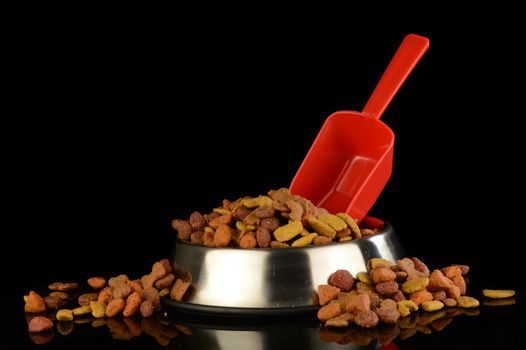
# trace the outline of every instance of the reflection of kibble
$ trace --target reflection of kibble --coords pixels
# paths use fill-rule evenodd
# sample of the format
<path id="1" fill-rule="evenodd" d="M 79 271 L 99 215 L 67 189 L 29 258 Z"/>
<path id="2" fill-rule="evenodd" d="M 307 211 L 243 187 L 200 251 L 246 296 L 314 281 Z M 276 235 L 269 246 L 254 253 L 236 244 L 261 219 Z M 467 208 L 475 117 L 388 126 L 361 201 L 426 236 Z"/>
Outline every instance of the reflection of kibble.
<path id="1" fill-rule="evenodd" d="M 300 247 L 347 241 L 376 233 L 378 229 L 364 228 L 360 229 L 353 218 L 344 213 L 330 214 L 325 209 L 316 207 L 308 200 L 299 196 L 291 194 L 288 189 L 270 190 L 267 195 L 240 198 L 232 202 L 224 199 L 221 207 L 215 209 L 209 214 L 202 214 L 194 211 L 187 220 L 176 219 L 172 221 L 172 226 L 177 232 L 177 237 L 188 243 L 213 247 L 268 248 L 279 248 Z"/>

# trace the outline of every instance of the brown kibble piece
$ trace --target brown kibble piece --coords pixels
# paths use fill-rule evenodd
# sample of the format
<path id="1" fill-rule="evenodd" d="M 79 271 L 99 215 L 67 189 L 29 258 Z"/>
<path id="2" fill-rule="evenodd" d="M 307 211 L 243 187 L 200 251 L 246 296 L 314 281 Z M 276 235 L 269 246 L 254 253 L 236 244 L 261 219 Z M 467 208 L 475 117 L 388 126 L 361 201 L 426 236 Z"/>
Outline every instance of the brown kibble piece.
<path id="1" fill-rule="evenodd" d="M 415 267 L 414 263 L 411 259 L 407 258 L 403 258 L 405 259 L 398 260 L 396 265 L 403 271 L 407 273 L 407 280 L 417 279 L 427 277 L 425 273 L 417 270 Z"/>
<path id="2" fill-rule="evenodd" d="M 25 304 L 25 312 L 34 313 L 38 313 L 45 312 L 46 308 L 44 300 L 39 294 L 33 291 L 30 291 L 27 302 Z"/>
<path id="3" fill-rule="evenodd" d="M 157 288 L 159 290 L 169 287 L 171 287 L 175 279 L 175 275 L 173 274 L 169 274 L 167 275 L 155 282 L 155 288 Z"/>
<path id="4" fill-rule="evenodd" d="M 102 303 L 107 304 L 113 299 L 113 288 L 112 288 L 108 286 L 102 289 L 99 294 L 98 297 L 97 301 Z"/>
<path id="5" fill-rule="evenodd" d="M 371 301 L 369 295 L 367 294 L 357 294 L 350 296 L 350 297 L 346 307 L 346 311 L 354 314 L 358 314 L 358 313 L 370 310 Z"/>
<path id="6" fill-rule="evenodd" d="M 64 305 L 66 301 L 57 296 L 52 296 L 50 295 L 43 298 L 45 306 L 47 310 L 57 310 L 62 306 Z"/>
<path id="7" fill-rule="evenodd" d="M 106 279 L 102 277 L 92 277 L 87 280 L 88 285 L 93 288 L 96 289 L 101 289 L 105 287 L 106 285 Z"/>
<path id="8" fill-rule="evenodd" d="M 128 296 L 123 312 L 123 316 L 125 317 L 129 317 L 134 315 L 138 312 L 141 305 L 141 301 L 142 301 L 141 297 L 138 292 L 133 292 Z"/>
<path id="9" fill-rule="evenodd" d="M 233 217 L 238 220 L 243 221 L 252 211 L 249 209 L 243 206 L 239 206 L 235 211 L 234 210 Z"/>
<path id="10" fill-rule="evenodd" d="M 395 280 L 397 276 L 395 272 L 394 272 L 389 268 L 380 267 L 373 270 L 372 271 L 371 277 L 372 277 L 374 283 L 376 284 L 384 282 L 391 282 Z"/>
<path id="11" fill-rule="evenodd" d="M 193 229 L 194 230 L 198 231 L 202 231 L 206 225 L 207 224 L 205 219 L 201 213 L 196 211 L 190 215 L 189 221 L 190 225 Z"/>
<path id="12" fill-rule="evenodd" d="M 108 280 L 108 285 L 113 288 L 113 299 L 125 299 L 131 293 L 131 289 L 127 282 L 129 279 L 127 275 L 122 274 L 118 276 L 110 278 L 109 282 Z"/>
<path id="13" fill-rule="evenodd" d="M 304 210 L 302 205 L 294 200 L 290 199 L 285 202 L 285 204 L 290 210 L 290 211 L 289 215 L 290 219 L 297 221 L 301 220 L 303 216 Z"/>
<path id="14" fill-rule="evenodd" d="M 98 299 L 99 293 L 97 292 L 93 292 L 91 293 L 87 293 L 80 296 L 79 295 L 78 301 L 79 305 L 83 306 L 88 305 L 89 305 L 91 301 L 97 301 Z"/>
<path id="15" fill-rule="evenodd" d="M 426 265 L 416 257 L 413 257 L 411 260 L 413 261 L 414 267 L 416 270 L 424 274 L 425 276 L 423 277 L 429 277 L 430 275 L 430 271 Z"/>
<path id="16" fill-rule="evenodd" d="M 214 245 L 217 247 L 227 247 L 229 244 L 232 237 L 232 228 L 225 224 L 220 224 L 217 228 L 214 237 Z"/>
<path id="17" fill-rule="evenodd" d="M 357 314 L 354 318 L 354 322 L 359 326 L 364 328 L 368 328 L 375 327 L 378 323 L 378 317 L 374 311 L 368 310 L 369 311 L 364 311 Z"/>
<path id="18" fill-rule="evenodd" d="M 460 296 L 460 289 L 449 279 L 445 276 L 443 274 L 440 270 L 434 270 L 431 274 L 429 280 L 429 284 L 427 288 L 430 291 L 435 292 L 433 291 L 445 290 L 448 297 L 455 299 Z"/>
<path id="19" fill-rule="evenodd" d="M 56 282 L 48 286 L 49 289 L 55 291 L 60 291 L 64 292 L 73 290 L 78 288 L 78 283 L 68 283 Z"/>
<path id="20" fill-rule="evenodd" d="M 270 243 L 270 247 L 273 248 L 288 248 L 290 247 L 287 243 L 275 241 L 271 241 Z"/>
<path id="21" fill-rule="evenodd" d="M 232 222 L 232 215 L 230 214 L 226 214 L 228 215 L 222 215 L 212 220 L 207 224 L 214 229 L 218 229 L 220 225 L 230 225 Z"/>
<path id="22" fill-rule="evenodd" d="M 398 285 L 396 282 L 392 281 L 393 282 L 386 282 L 378 283 L 375 287 L 376 291 L 381 295 L 384 296 L 391 296 L 395 294 L 398 290 Z"/>
<path id="23" fill-rule="evenodd" d="M 419 307 L 423 302 L 428 301 L 432 301 L 433 299 L 433 295 L 429 292 L 426 290 L 422 290 L 411 294 L 410 296 L 410 300 Z"/>
<path id="24" fill-rule="evenodd" d="M 276 229 L 280 227 L 280 223 L 278 218 L 274 217 L 268 217 L 270 218 L 265 218 L 261 220 L 260 224 L 260 228 L 264 228 L 268 230 L 271 233 L 275 231 Z"/>
<path id="25" fill-rule="evenodd" d="M 203 231 L 194 231 L 196 232 L 192 232 L 190 236 L 190 243 L 198 245 L 203 245 L 204 241 L 204 236 L 205 232 Z"/>
<path id="26" fill-rule="evenodd" d="M 256 239 L 258 246 L 262 248 L 266 248 L 270 245 L 271 239 L 271 234 L 270 232 L 267 228 L 261 227 L 257 230 L 256 235 Z"/>
<path id="27" fill-rule="evenodd" d="M 155 309 L 159 309 L 160 307 L 160 298 L 158 290 L 153 287 L 149 287 L 144 289 L 141 295 L 142 300 L 150 300 Z"/>
<path id="28" fill-rule="evenodd" d="M 177 301 L 182 301 L 183 298 L 190 285 L 190 282 L 186 282 L 180 279 L 177 279 L 172 288 L 170 294 L 170 298 Z"/>
<path id="29" fill-rule="evenodd" d="M 150 300 L 146 300 L 142 302 L 140 306 L 140 310 L 142 317 L 148 318 L 152 316 L 154 312 L 154 307 L 151 301 Z"/>
<path id="30" fill-rule="evenodd" d="M 320 321 L 326 321 L 330 319 L 334 318 L 340 315 L 341 313 L 340 307 L 338 303 L 331 303 L 327 305 L 326 305 L 319 309 L 317 316 Z"/>
<path id="31" fill-rule="evenodd" d="M 396 292 L 391 298 L 396 302 L 402 301 L 407 299 L 406 298 L 405 296 L 400 290 Z"/>
<path id="32" fill-rule="evenodd" d="M 264 207 L 259 207 L 254 210 L 254 215 L 260 219 L 272 217 L 274 214 L 274 210 L 272 207 L 266 206 L 262 206 Z"/>
<path id="33" fill-rule="evenodd" d="M 53 322 L 48 318 L 41 316 L 36 316 L 30 320 L 28 327 L 28 331 L 32 333 L 44 332 L 53 328 Z"/>
<path id="34" fill-rule="evenodd" d="M 318 292 L 319 304 L 323 306 L 327 304 L 331 301 L 338 298 L 340 294 L 340 290 L 339 288 L 328 285 L 319 285 L 318 288 Z"/>
<path id="35" fill-rule="evenodd" d="M 248 233 L 244 235 L 243 235 L 239 242 L 240 249 L 241 248 L 247 249 L 256 248 L 257 246 L 257 242 L 255 237 L 253 233 Z"/>
<path id="36" fill-rule="evenodd" d="M 166 264 L 161 262 L 157 262 L 153 264 L 151 273 L 147 275 L 146 275 L 141 278 L 141 283 L 143 288 L 153 287 L 154 283 L 165 276 L 168 273 Z"/>
<path id="37" fill-rule="evenodd" d="M 125 306 L 125 301 L 121 298 L 117 298 L 119 299 L 113 299 L 107 306 L 105 311 L 107 317 L 113 317 L 121 313 Z"/>
<path id="38" fill-rule="evenodd" d="M 463 276 L 467 274 L 468 273 L 470 268 L 469 267 L 468 265 L 460 265 L 458 264 L 453 266 L 458 266 L 460 268 L 461 272 L 461 273 Z"/>
<path id="39" fill-rule="evenodd" d="M 466 283 L 463 276 L 462 277 L 462 272 L 459 266 L 450 266 L 443 269 L 442 270 L 443 274 L 448 278 L 459 288 L 461 296 L 466 294 Z"/>
<path id="40" fill-rule="evenodd" d="M 354 278 L 350 272 L 346 270 L 340 269 L 342 270 L 338 270 L 332 274 L 329 278 L 329 285 L 339 288 L 342 291 L 347 292 L 351 290 L 353 286 L 354 282 Z"/>
<path id="41" fill-rule="evenodd" d="M 214 233 L 212 232 L 207 232 L 205 231 L 203 239 L 203 245 L 209 247 L 213 247 L 214 245 Z"/>
<path id="42" fill-rule="evenodd" d="M 439 291 L 434 293 L 433 292 L 433 296 L 434 300 L 440 301 L 444 301 L 446 298 L 447 297 L 445 291 Z"/>
<path id="43" fill-rule="evenodd" d="M 376 308 L 376 313 L 380 321 L 386 324 L 396 324 L 400 316 L 397 307 L 397 303 L 390 299 L 385 299 L 381 304 L 380 308 Z"/>
<path id="44" fill-rule="evenodd" d="M 176 231 L 177 229 L 177 237 L 182 240 L 187 241 L 190 239 L 190 235 L 192 231 L 192 228 L 190 224 L 185 220 L 176 219 L 172 221 L 172 226 Z"/>
<path id="45" fill-rule="evenodd" d="M 451 298 L 447 298 L 441 301 L 447 306 L 450 307 L 455 307 L 457 305 L 457 301 L 455 299 Z"/>
<path id="46" fill-rule="evenodd" d="M 138 279 L 136 280 L 128 280 L 126 283 L 130 286 L 132 294 L 133 292 L 137 292 L 139 295 L 141 294 L 143 289 L 141 281 Z"/>

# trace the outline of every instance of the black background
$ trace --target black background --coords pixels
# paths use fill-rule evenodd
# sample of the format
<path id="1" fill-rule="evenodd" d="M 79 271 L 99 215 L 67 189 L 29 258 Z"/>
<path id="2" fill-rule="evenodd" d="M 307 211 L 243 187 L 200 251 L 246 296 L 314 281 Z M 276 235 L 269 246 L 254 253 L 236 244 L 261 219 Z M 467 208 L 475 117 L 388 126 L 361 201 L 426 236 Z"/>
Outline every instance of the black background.
<path id="1" fill-rule="evenodd" d="M 472 278 L 482 287 L 521 289 L 522 276 L 519 272 L 523 215 L 522 154 L 523 131 L 517 124 L 523 114 L 522 89 L 514 85 L 524 79 L 523 56 L 513 20 L 496 23 L 481 17 L 472 25 L 460 18 L 445 18 L 439 24 L 403 22 L 384 28 L 370 28 L 339 19 L 327 26 L 315 21 L 285 31 L 268 22 L 219 26 L 198 35 L 194 26 L 165 32 L 166 28 L 132 29 L 131 25 L 98 31 L 95 24 L 74 32 L 52 23 L 13 39 L 7 98 L 9 105 L 2 140 L 3 201 L 5 218 L 2 271 L 5 297 L 4 315 L 15 309 L 22 313 L 21 296 L 33 287 L 60 280 L 81 280 L 96 274 L 108 276 L 125 273 L 133 277 L 146 273 L 155 260 L 169 255 L 174 233 L 169 224 L 173 218 L 186 217 L 194 210 L 206 211 L 220 204 L 222 199 L 263 193 L 273 188 L 287 187 L 326 117 L 337 110 L 361 110 L 404 36 L 411 32 L 429 37 L 431 46 L 381 118 L 396 134 L 393 176 L 370 213 L 391 222 L 409 253 L 436 267 L 462 262 L 472 267 Z M 5 321 L 13 329 L 26 327 Z"/>

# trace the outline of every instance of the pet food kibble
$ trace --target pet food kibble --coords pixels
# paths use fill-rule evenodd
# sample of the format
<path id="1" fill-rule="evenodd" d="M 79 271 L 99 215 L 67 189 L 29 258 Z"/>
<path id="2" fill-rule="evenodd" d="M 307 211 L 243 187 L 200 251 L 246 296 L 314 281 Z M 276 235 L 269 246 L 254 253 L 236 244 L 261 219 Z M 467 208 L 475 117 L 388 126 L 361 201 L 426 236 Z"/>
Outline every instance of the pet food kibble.
<path id="1" fill-rule="evenodd" d="M 500 290 L 484 289 L 482 292 L 485 297 L 496 299 L 508 298 L 514 296 L 516 291 L 512 290 Z"/>
<path id="2" fill-rule="evenodd" d="M 373 284 L 373 280 L 371 278 L 368 273 L 362 272 L 361 272 L 357 274 L 357 277 L 360 282 L 371 285 Z"/>
<path id="3" fill-rule="evenodd" d="M 114 299 L 107 305 L 105 313 L 106 312 L 106 317 L 113 317 L 121 313 L 125 306 L 125 301 L 121 298 L 117 298 L 119 299 Z"/>
<path id="4" fill-rule="evenodd" d="M 190 285 L 190 282 L 187 282 L 180 279 L 177 279 L 172 288 L 170 294 L 170 298 L 177 301 L 182 301 L 183 298 Z"/>
<path id="5" fill-rule="evenodd" d="M 129 295 L 126 301 L 125 306 L 123 312 L 123 316 L 125 317 L 129 317 L 134 315 L 138 312 L 141 305 L 141 301 L 142 301 L 141 297 L 138 292 L 133 292 L 133 293 Z"/>
<path id="6" fill-rule="evenodd" d="M 370 310 L 366 311 L 360 312 L 354 316 L 354 322 L 359 326 L 365 328 L 369 328 L 374 327 L 377 325 L 379 320 L 377 314 Z"/>
<path id="7" fill-rule="evenodd" d="M 45 303 L 42 297 L 37 293 L 33 291 L 30 291 L 29 295 L 25 304 L 25 312 L 34 313 L 38 313 L 45 312 L 46 308 Z"/>
<path id="8" fill-rule="evenodd" d="M 449 307 L 453 307 L 457 306 L 457 301 L 455 299 L 451 298 L 447 298 L 442 301 L 445 305 Z"/>
<path id="9" fill-rule="evenodd" d="M 110 287 L 106 287 L 102 289 L 98 296 L 98 297 L 97 301 L 105 304 L 109 303 L 113 298 L 113 288 Z"/>
<path id="10" fill-rule="evenodd" d="M 43 298 L 45 306 L 47 310 L 58 310 L 61 306 L 65 304 L 65 300 L 57 296 L 52 296 L 50 295 Z"/>
<path id="11" fill-rule="evenodd" d="M 311 233 L 295 240 L 291 245 L 293 247 L 300 247 L 310 245 L 313 241 L 313 240 L 319 235 L 315 233 Z"/>
<path id="12" fill-rule="evenodd" d="M 272 199 L 267 196 L 259 196 L 255 198 L 246 198 L 241 201 L 241 204 L 246 207 L 250 209 L 254 209 L 253 208 L 266 206 L 268 207 L 272 206 Z"/>
<path id="13" fill-rule="evenodd" d="M 187 221 L 178 219 L 176 219 L 172 221 L 172 227 L 178 232 L 177 237 L 182 240 L 187 241 L 190 239 L 190 235 L 192 231 L 192 227 Z"/>
<path id="14" fill-rule="evenodd" d="M 323 222 L 327 224 L 333 229 L 336 231 L 340 231 L 348 227 L 345 221 L 339 217 L 335 215 L 329 214 L 322 214 L 324 215 L 320 215 L 318 219 Z"/>
<path id="15" fill-rule="evenodd" d="M 261 227 L 257 230 L 256 235 L 256 239 L 258 246 L 262 248 L 266 248 L 269 247 L 272 238 L 269 229 L 264 227 Z"/>
<path id="16" fill-rule="evenodd" d="M 380 267 L 388 268 L 394 264 L 390 261 L 382 258 L 372 258 L 371 260 L 370 258 L 367 264 L 367 270 L 370 271 Z"/>
<path id="17" fill-rule="evenodd" d="M 59 291 L 64 292 L 73 290 L 78 288 L 78 283 L 68 283 L 56 282 L 48 286 L 49 289 L 55 291 Z"/>
<path id="18" fill-rule="evenodd" d="M 202 214 L 196 211 L 191 214 L 189 219 L 189 223 L 191 227 L 195 230 L 203 230 L 205 227 L 207 223 Z"/>
<path id="19" fill-rule="evenodd" d="M 282 242 L 287 241 L 293 238 L 301 232 L 303 228 L 301 221 L 294 221 L 286 225 L 282 226 L 275 230 L 273 234 L 277 241 Z"/>
<path id="20" fill-rule="evenodd" d="M 447 297 L 445 291 L 440 291 L 433 293 L 433 296 L 434 300 L 441 301 L 445 300 Z"/>
<path id="21" fill-rule="evenodd" d="M 335 238 L 336 234 L 336 231 L 331 227 L 329 225 L 318 219 L 314 216 L 312 215 L 307 218 L 308 224 L 320 235 L 326 236 L 331 239 L 331 240 Z"/>
<path id="22" fill-rule="evenodd" d="M 371 274 L 372 279 L 375 284 L 383 282 L 390 282 L 395 280 L 396 278 L 396 273 L 391 270 L 392 269 L 381 267 L 374 269 Z"/>
<path id="23" fill-rule="evenodd" d="M 466 296 L 460 296 L 455 300 L 457 300 L 458 306 L 462 308 L 473 308 L 478 307 L 480 303 L 479 302 L 478 300 L 472 297 Z"/>
<path id="24" fill-rule="evenodd" d="M 275 231 L 280 225 L 279 219 L 275 217 L 269 217 L 271 218 L 266 218 L 262 219 L 260 223 L 260 227 L 263 228 L 267 229 L 271 233 Z"/>
<path id="25" fill-rule="evenodd" d="M 113 288 L 113 299 L 125 299 L 131 292 L 131 287 L 126 283 L 129 279 L 127 275 L 122 274 L 116 277 L 112 277 L 108 282 L 108 285 Z"/>
<path id="26" fill-rule="evenodd" d="M 49 319 L 45 317 L 39 316 L 38 316 L 31 319 L 28 326 L 28 329 L 30 333 L 34 333 L 43 332 L 49 330 L 53 328 L 53 322 Z"/>
<path id="27" fill-rule="evenodd" d="M 167 275 L 155 282 L 154 286 L 159 290 L 169 287 L 171 287 L 175 279 L 175 275 L 173 274 L 169 274 Z"/>
<path id="28" fill-rule="evenodd" d="M 80 296 L 79 295 L 78 301 L 79 305 L 83 306 L 85 305 L 89 305 L 91 301 L 97 301 L 99 296 L 99 293 L 95 292 L 91 293 L 87 293 Z"/>
<path id="29" fill-rule="evenodd" d="M 396 324 L 400 316 L 400 314 L 397 308 L 397 303 L 390 299 L 386 299 L 381 302 L 381 306 L 375 311 L 380 321 L 386 324 Z"/>
<path id="30" fill-rule="evenodd" d="M 413 261 L 414 267 L 416 270 L 424 274 L 425 277 L 429 277 L 430 273 L 430 271 L 426 265 L 416 257 L 413 257 L 411 260 Z"/>
<path id="31" fill-rule="evenodd" d="M 410 296 L 410 300 L 416 304 L 418 306 L 420 306 L 423 302 L 428 301 L 432 301 L 433 299 L 433 295 L 429 292 L 426 290 L 422 290 L 411 294 Z"/>
<path id="32" fill-rule="evenodd" d="M 455 299 L 459 297 L 461 293 L 459 288 L 439 270 L 434 270 L 431 274 L 429 278 L 429 283 L 427 289 L 430 291 L 437 291 L 442 290 L 446 291 L 447 296 L 451 298 Z"/>
<path id="33" fill-rule="evenodd" d="M 229 215 L 222 215 L 210 221 L 208 224 L 211 228 L 216 229 L 221 225 L 230 225 L 232 221 L 232 215 L 228 214 Z"/>
<path id="34" fill-rule="evenodd" d="M 428 277 L 425 272 L 422 272 L 416 269 L 414 263 L 411 259 L 407 258 L 403 258 L 405 259 L 398 260 L 396 265 L 403 271 L 407 273 L 407 280 L 417 279 L 422 278 Z"/>
<path id="35" fill-rule="evenodd" d="M 92 312 L 92 316 L 95 318 L 102 318 L 105 316 L 106 310 L 106 304 L 96 301 L 92 301 L 89 306 Z"/>
<path id="36" fill-rule="evenodd" d="M 248 233 L 244 235 L 243 235 L 239 242 L 240 249 L 241 248 L 247 249 L 256 248 L 257 246 L 257 242 L 254 234 L 252 233 Z"/>
<path id="37" fill-rule="evenodd" d="M 330 304 L 326 305 L 319 309 L 317 316 L 320 321 L 326 321 L 330 319 L 338 316 L 341 314 L 341 310 L 339 304 L 337 303 L 328 303 Z"/>
<path id="38" fill-rule="evenodd" d="M 319 245 L 328 244 L 332 242 L 332 239 L 326 236 L 321 236 L 319 235 L 313 239 L 313 244 L 315 245 Z"/>
<path id="39" fill-rule="evenodd" d="M 261 219 L 266 218 L 268 218 L 274 216 L 275 211 L 274 210 L 272 207 L 268 206 L 262 206 L 264 207 L 259 207 L 254 210 L 254 212 L 255 216 Z M 300 218 L 301 220 L 301 215 Z"/>
<path id="40" fill-rule="evenodd" d="M 96 289 L 101 289 L 105 287 L 106 283 L 106 279 L 102 277 L 92 277 L 87 280 L 88 285 L 93 288 Z"/>
<path id="41" fill-rule="evenodd" d="M 351 290 L 353 286 L 354 282 L 354 278 L 350 272 L 346 270 L 338 270 L 332 274 L 329 278 L 329 282 L 328 280 L 329 285 L 339 288 L 342 291 L 347 292 Z"/>
<path id="42" fill-rule="evenodd" d="M 232 237 L 233 231 L 232 233 L 232 228 L 225 224 L 220 224 L 217 228 L 215 233 L 214 236 L 214 245 L 217 247 L 227 247 L 229 244 Z"/>
<path id="43" fill-rule="evenodd" d="M 348 326 L 350 321 L 351 321 L 351 323 L 354 318 L 353 314 L 348 313 L 344 313 L 339 316 L 330 319 L 326 321 L 325 326 L 340 327 L 346 327 Z"/>
<path id="44" fill-rule="evenodd" d="M 396 292 L 391 298 L 396 302 L 402 301 L 407 299 L 406 298 L 405 296 L 400 290 Z"/>
<path id="45" fill-rule="evenodd" d="M 394 282 L 384 282 L 377 284 L 376 284 L 375 288 L 378 293 L 383 296 L 391 296 L 395 294 L 398 290 L 398 285 L 397 283 L 393 281 Z"/>
<path id="46" fill-rule="evenodd" d="M 459 288 L 461 296 L 462 294 L 463 296 L 466 292 L 466 283 L 462 274 L 460 267 L 456 266 L 451 266 L 446 268 L 442 269 L 443 274 L 448 278 Z"/>
<path id="47" fill-rule="evenodd" d="M 190 236 L 190 243 L 197 245 L 203 245 L 204 241 L 204 236 L 205 232 L 203 231 L 194 231 L 196 232 L 192 232 Z"/>
<path id="48" fill-rule="evenodd" d="M 318 288 L 318 294 L 319 304 L 323 306 L 327 304 L 331 301 L 338 298 L 340 294 L 340 289 L 336 287 L 328 285 L 319 285 Z"/>
<path id="49" fill-rule="evenodd" d="M 444 306 L 444 304 L 442 302 L 435 300 L 431 301 L 426 301 L 422 303 L 422 308 L 426 311 L 430 312 L 439 310 L 443 308 Z"/>
<path id="50" fill-rule="evenodd" d="M 350 296 L 350 297 L 346 307 L 346 311 L 355 314 L 362 312 L 364 312 L 370 310 L 371 301 L 369 295 L 367 294 L 357 294 Z"/>
<path id="51" fill-rule="evenodd" d="M 144 300 L 140 306 L 140 310 L 142 317 L 148 318 L 152 316 L 155 310 L 155 309 L 151 301 L 149 300 Z"/>
<path id="52" fill-rule="evenodd" d="M 420 279 L 415 279 L 409 280 L 402 284 L 402 288 L 403 292 L 410 294 L 425 289 L 429 283 L 429 278 L 418 278 Z"/>
<path id="53" fill-rule="evenodd" d="M 81 306 L 76 308 L 72 310 L 73 316 L 82 316 L 87 314 L 91 314 L 92 312 L 90 305 L 84 305 L 86 306 Z"/>
<path id="54" fill-rule="evenodd" d="M 402 317 L 406 317 L 407 316 L 412 312 L 414 312 L 418 310 L 418 305 L 413 302 L 414 301 L 408 300 L 405 300 L 397 302 L 397 306 L 398 310 Z"/>
<path id="55" fill-rule="evenodd" d="M 72 321 L 73 319 L 73 315 L 72 310 L 66 309 L 61 309 L 56 313 L 56 317 L 58 321 Z"/>

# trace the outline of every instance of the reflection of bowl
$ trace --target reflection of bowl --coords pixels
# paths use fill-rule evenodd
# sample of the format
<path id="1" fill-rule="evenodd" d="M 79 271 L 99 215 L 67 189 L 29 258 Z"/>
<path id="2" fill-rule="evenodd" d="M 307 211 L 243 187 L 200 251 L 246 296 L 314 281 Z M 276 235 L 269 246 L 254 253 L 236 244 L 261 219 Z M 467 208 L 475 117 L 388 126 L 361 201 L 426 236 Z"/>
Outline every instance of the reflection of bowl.
<path id="1" fill-rule="evenodd" d="M 376 234 L 355 240 L 324 245 L 295 248 L 268 248 L 264 249 L 216 248 L 192 245 L 176 239 L 173 254 L 173 259 L 181 269 L 190 272 L 195 291 L 190 299 L 184 303 L 167 301 L 170 306 L 196 312 L 230 314 L 282 314 L 309 311 L 313 311 L 313 298 L 318 285 L 327 283 L 327 279 L 331 273 L 339 269 L 348 269 L 353 275 L 366 269 L 366 264 L 369 259 L 375 257 L 382 257 L 393 261 L 403 256 L 403 250 L 390 223 L 385 223 Z"/>

